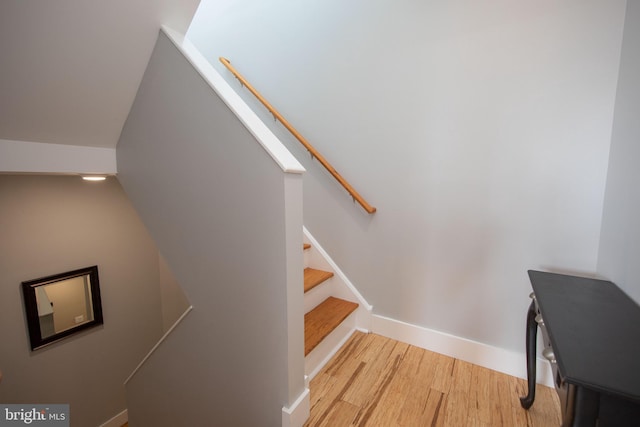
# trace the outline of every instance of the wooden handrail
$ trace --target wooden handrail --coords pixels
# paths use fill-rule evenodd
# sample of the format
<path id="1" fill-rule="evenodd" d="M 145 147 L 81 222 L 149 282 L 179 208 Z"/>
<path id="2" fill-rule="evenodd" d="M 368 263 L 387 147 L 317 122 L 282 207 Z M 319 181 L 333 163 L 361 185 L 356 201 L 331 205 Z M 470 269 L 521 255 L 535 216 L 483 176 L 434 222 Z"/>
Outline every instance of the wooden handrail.
<path id="1" fill-rule="evenodd" d="M 222 64 L 265 106 L 273 116 L 283 124 L 310 153 L 312 157 L 316 158 L 327 170 L 347 191 L 370 215 L 376 212 L 376 208 L 369 205 L 366 201 L 333 167 L 289 122 L 254 88 L 248 82 L 231 64 L 228 59 L 221 57 L 219 59 Z"/>

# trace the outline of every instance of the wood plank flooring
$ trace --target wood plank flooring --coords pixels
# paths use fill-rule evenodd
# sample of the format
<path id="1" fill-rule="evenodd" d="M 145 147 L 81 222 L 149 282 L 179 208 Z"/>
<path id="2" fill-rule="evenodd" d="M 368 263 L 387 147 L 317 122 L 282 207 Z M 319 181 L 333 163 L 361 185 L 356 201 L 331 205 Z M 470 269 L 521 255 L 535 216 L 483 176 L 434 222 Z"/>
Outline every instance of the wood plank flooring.
<path id="1" fill-rule="evenodd" d="M 561 425 L 559 401 L 554 390 L 543 386 L 537 386 L 535 403 L 529 412 L 521 408 L 518 397 L 526 394 L 526 381 L 377 335 L 356 332 L 336 355 L 310 383 L 311 399 L 311 415 L 305 426 L 316 427 L 370 426 L 374 427 L 415 426 L 485 427 L 490 426 L 518 427 L 522 426 L 541 427 L 557 426 Z"/>

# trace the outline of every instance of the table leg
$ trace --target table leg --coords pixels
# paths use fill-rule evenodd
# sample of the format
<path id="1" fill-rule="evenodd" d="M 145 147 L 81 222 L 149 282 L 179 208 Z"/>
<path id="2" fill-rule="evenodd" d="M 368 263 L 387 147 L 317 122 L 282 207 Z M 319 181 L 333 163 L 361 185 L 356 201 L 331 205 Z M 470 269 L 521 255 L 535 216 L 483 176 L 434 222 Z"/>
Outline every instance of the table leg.
<path id="1" fill-rule="evenodd" d="M 537 328 L 538 326 L 535 320 L 536 314 L 536 307 L 535 300 L 533 300 L 528 310 L 526 324 L 526 351 L 527 367 L 528 395 L 525 397 L 520 397 L 521 406 L 526 409 L 530 408 L 534 402 L 535 398 L 536 374 L 536 352 Z"/>
<path id="2" fill-rule="evenodd" d="M 596 427 L 599 414 L 600 395 L 596 392 L 582 387 L 578 387 L 576 392 L 573 418 L 571 426 L 576 427 Z"/>

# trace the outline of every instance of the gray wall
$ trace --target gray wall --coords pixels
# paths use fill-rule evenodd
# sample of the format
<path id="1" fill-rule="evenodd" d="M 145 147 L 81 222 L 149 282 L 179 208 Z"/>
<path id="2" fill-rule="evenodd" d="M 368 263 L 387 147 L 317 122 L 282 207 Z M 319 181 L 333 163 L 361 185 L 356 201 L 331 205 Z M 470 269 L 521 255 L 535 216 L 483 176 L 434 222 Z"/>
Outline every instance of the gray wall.
<path id="1" fill-rule="evenodd" d="M 189 302 L 184 294 L 179 284 L 176 280 L 168 266 L 165 259 L 159 254 L 160 291 L 162 307 L 162 317 L 163 331 L 168 331 L 189 306 Z"/>
<path id="2" fill-rule="evenodd" d="M 190 313 L 159 347 L 126 386 L 131 426 L 276 426 L 281 424 L 281 408 L 289 404 L 289 388 L 296 397 L 304 388 L 302 340 L 300 335 L 297 379 L 288 385 L 288 361 L 287 304 L 287 261 L 285 239 L 285 175 L 231 111 L 165 36 L 161 33 L 121 137 L 117 150 L 119 178 L 193 307 Z M 298 209 L 297 236 L 299 306 L 302 307 L 302 234 L 301 213 Z M 301 309 L 298 321 L 301 336 L 303 319 Z"/>
<path id="3" fill-rule="evenodd" d="M 638 161 L 640 160 L 640 2 L 629 0 L 626 14 L 617 94 L 604 209 L 601 240 L 598 264 L 598 270 L 603 276 L 612 280 L 620 286 L 640 304 L 640 192 L 638 188 L 640 181 L 640 169 Z"/>
<path id="4" fill-rule="evenodd" d="M 75 176 L 18 176 L 0 175 L 0 315 L 0 369 L 4 372 L 0 387 L 0 403 L 69 403 L 71 407 L 71 425 L 78 427 L 98 426 L 126 408 L 123 382 L 160 336 L 162 329 L 157 248 L 115 178 L 99 183 L 88 183 Z M 20 285 L 23 281 L 98 264 L 105 324 L 34 352 L 30 351 Z"/>
<path id="5" fill-rule="evenodd" d="M 241 0 L 230 2 L 203 2 L 188 35 L 211 62 L 224 55 L 290 120 L 379 211 L 373 216 L 366 215 L 267 113 L 261 113 L 308 170 L 304 177 L 304 223 L 379 314 L 508 349 L 523 351 L 523 319 L 530 290 L 526 269 L 548 269 L 595 274 L 625 6 L 625 1 L 512 2 L 507 0 L 438 2 L 365 0 L 304 2 Z M 252 97 L 216 62 L 223 75 L 248 99 Z"/>

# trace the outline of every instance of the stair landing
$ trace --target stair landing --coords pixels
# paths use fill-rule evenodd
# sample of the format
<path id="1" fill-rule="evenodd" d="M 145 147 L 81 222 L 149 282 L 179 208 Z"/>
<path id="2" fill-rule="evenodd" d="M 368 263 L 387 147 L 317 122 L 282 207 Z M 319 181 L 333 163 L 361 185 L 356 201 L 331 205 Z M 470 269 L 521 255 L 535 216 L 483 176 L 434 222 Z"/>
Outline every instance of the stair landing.
<path id="1" fill-rule="evenodd" d="M 327 299 L 305 315 L 304 319 L 305 323 L 305 357 L 350 314 L 358 308 L 358 304 L 353 302 L 348 301 L 333 297 Z"/>

